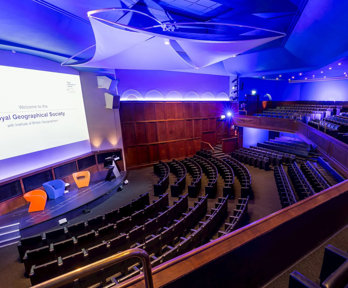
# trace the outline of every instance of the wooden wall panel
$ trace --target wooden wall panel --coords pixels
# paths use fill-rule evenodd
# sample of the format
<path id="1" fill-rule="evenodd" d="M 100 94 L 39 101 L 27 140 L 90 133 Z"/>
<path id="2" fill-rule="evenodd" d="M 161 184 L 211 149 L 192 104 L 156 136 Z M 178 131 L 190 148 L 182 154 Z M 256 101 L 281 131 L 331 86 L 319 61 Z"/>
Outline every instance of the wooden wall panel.
<path id="1" fill-rule="evenodd" d="M 146 127 L 146 123 L 141 122 L 137 122 L 136 125 L 135 131 L 136 135 L 136 144 L 145 143 L 147 142 Z"/>
<path id="2" fill-rule="evenodd" d="M 147 123 L 146 124 L 146 129 L 147 143 L 153 143 L 158 141 L 157 134 L 157 127 L 156 122 L 149 122 Z"/>
<path id="3" fill-rule="evenodd" d="M 224 125 L 224 123 L 220 124 L 217 121 L 221 114 L 221 108 L 230 105 L 229 101 L 225 103 L 209 102 L 123 102 L 120 109 L 122 130 L 123 134 L 127 165 L 130 168 L 154 163 L 160 160 L 166 160 L 176 158 L 180 158 L 195 154 L 196 151 L 200 149 L 202 139 L 206 140 L 214 145 L 222 139 L 224 128 L 223 126 L 217 134 L 216 130 L 219 125 Z"/>

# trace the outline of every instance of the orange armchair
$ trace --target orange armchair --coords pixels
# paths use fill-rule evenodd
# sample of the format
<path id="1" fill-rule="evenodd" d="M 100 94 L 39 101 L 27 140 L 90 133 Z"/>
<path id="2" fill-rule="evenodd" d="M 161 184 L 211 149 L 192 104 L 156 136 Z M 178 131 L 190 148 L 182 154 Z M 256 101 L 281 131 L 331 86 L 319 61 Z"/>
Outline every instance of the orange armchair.
<path id="1" fill-rule="evenodd" d="M 30 206 L 29 207 L 28 212 L 33 212 L 40 211 L 44 210 L 46 203 L 47 199 L 47 195 L 45 191 L 41 190 L 37 189 L 39 190 L 33 190 L 29 192 L 24 194 L 24 197 L 26 201 L 30 202 Z"/>
<path id="2" fill-rule="evenodd" d="M 72 174 L 75 182 L 78 188 L 87 187 L 89 186 L 90 178 L 90 172 L 88 171 L 80 171 Z"/>

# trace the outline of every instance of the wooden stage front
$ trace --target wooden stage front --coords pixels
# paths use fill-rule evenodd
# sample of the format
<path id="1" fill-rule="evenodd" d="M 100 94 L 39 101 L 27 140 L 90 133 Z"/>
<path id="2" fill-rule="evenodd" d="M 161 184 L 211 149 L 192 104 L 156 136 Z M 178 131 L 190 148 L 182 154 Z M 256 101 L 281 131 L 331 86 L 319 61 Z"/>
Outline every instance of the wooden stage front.
<path id="1" fill-rule="evenodd" d="M 111 196 L 123 183 L 126 177 L 126 172 L 122 171 L 121 176 L 109 182 L 104 180 L 106 175 L 105 171 L 101 171 L 93 174 L 91 178 L 90 186 L 84 188 L 78 189 L 74 183 L 69 187 L 69 192 L 58 198 L 53 200 L 47 200 L 45 210 L 38 212 L 29 213 L 28 208 L 29 204 L 15 210 L 0 217 L 0 227 L 5 226 L 17 226 L 21 237 L 25 237 L 40 233 L 43 231 L 59 225 L 58 220 L 65 218 L 69 221 L 101 203 Z"/>

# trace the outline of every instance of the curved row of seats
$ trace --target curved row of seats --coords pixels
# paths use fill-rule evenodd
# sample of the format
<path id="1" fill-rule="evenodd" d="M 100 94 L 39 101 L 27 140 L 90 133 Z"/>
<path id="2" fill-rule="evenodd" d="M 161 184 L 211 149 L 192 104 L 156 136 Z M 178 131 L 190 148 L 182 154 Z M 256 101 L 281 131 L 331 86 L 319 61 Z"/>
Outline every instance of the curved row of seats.
<path id="1" fill-rule="evenodd" d="M 186 194 L 184 197 L 180 197 L 178 201 L 173 203 L 175 204 L 152 219 L 151 218 L 142 225 L 136 225 L 127 233 L 116 234 L 114 233 L 108 235 L 108 238 L 100 239 L 99 243 L 86 249 L 83 248 L 64 257 L 60 256 L 55 259 L 49 259 L 45 258 L 46 263 L 39 265 L 35 265 L 31 266 L 30 276 L 32 284 L 35 284 L 55 276 L 51 273 L 58 273 L 62 271 L 67 272 L 79 266 L 87 264 L 121 251 L 132 247 L 132 245 L 138 246 L 138 243 L 145 243 L 146 248 L 152 243 L 150 240 L 159 230 L 171 224 L 173 220 L 179 218 L 188 208 L 188 198 Z M 53 268 L 57 266 L 58 264 L 60 267 L 59 271 L 55 272 Z M 167 198 L 168 194 L 167 194 L 161 198 Z M 53 260 L 48 263 L 47 260 Z M 79 261 L 76 260 L 78 257 Z"/>
<path id="2" fill-rule="evenodd" d="M 308 157 L 309 155 L 309 151 L 306 149 L 302 149 L 298 147 L 294 146 L 287 145 L 283 143 L 276 142 L 272 140 L 268 141 L 263 142 L 265 143 L 257 143 L 257 146 L 283 152 L 292 154 L 303 157 Z"/>
<path id="3" fill-rule="evenodd" d="M 212 156 L 208 159 L 217 167 L 219 173 L 222 177 L 224 181 L 223 193 L 223 197 L 233 198 L 235 197 L 233 185 L 234 181 L 234 172 L 231 166 L 227 163 L 221 159 Z"/>
<path id="4" fill-rule="evenodd" d="M 300 200 L 304 199 L 315 194 L 315 192 L 309 183 L 296 162 L 295 162 L 288 166 L 288 173 L 289 175 L 296 192 Z"/>
<path id="5" fill-rule="evenodd" d="M 324 190 L 330 187 L 330 186 L 322 175 L 318 172 L 310 161 L 301 164 L 301 169 L 313 188 L 315 192 L 319 192 Z"/>
<path id="6" fill-rule="evenodd" d="M 208 183 L 205 187 L 205 192 L 208 196 L 210 198 L 214 198 L 216 197 L 217 189 L 218 171 L 216 166 L 209 160 L 203 157 L 198 155 L 194 155 L 193 159 L 200 165 L 203 171 L 207 177 L 208 179 Z"/>
<path id="7" fill-rule="evenodd" d="M 28 237 L 22 238 L 20 240 L 17 247 L 18 249 L 20 259 L 22 260 L 26 251 L 38 248 L 68 239 L 70 237 L 77 237 L 84 234 L 95 230 L 107 224 L 111 223 L 115 223 L 125 217 L 129 216 L 135 212 L 143 209 L 150 204 L 149 197 L 149 193 L 143 193 L 138 198 L 133 200 L 128 204 L 107 213 L 103 217 L 103 215 L 98 216 L 88 220 L 87 222 L 83 221 L 76 224 L 69 225 L 52 231 L 46 232 L 41 235 L 36 235 Z M 150 211 L 150 208 L 147 209 Z"/>
<path id="8" fill-rule="evenodd" d="M 278 153 L 266 151 L 258 150 L 259 149 L 254 149 L 254 147 L 249 147 L 251 148 L 242 148 L 236 151 L 244 151 L 249 153 L 253 153 L 260 157 L 268 158 L 269 160 L 269 164 L 274 166 L 279 165 L 283 162 L 283 156 L 278 154 Z"/>
<path id="9" fill-rule="evenodd" d="M 288 178 L 286 174 L 282 165 L 278 166 L 274 166 L 274 175 L 281 204 L 282 208 L 289 206 L 297 202 L 295 195 Z"/>
<path id="10" fill-rule="evenodd" d="M 184 164 L 179 161 L 175 160 L 172 160 L 174 161 L 168 163 L 170 170 L 170 172 L 174 174 L 176 177 L 175 183 L 170 186 L 171 192 L 171 196 L 173 197 L 177 197 L 182 193 L 185 188 L 186 184 L 186 176 L 187 172 Z"/>
<path id="11" fill-rule="evenodd" d="M 260 153 L 262 152 L 267 153 L 264 155 L 270 158 L 272 157 L 275 158 L 279 157 L 279 159 L 283 159 L 281 163 L 291 163 L 295 161 L 296 159 L 296 155 L 279 151 L 274 150 L 262 147 L 254 146 L 252 146 L 248 149 L 251 149 Z M 275 161 L 274 160 L 273 165 L 279 165 L 277 161 Z M 270 153 L 271 153 L 271 155 L 267 154 Z"/>
<path id="12" fill-rule="evenodd" d="M 247 198 L 239 198 L 236 207 L 233 211 L 233 215 L 228 218 L 229 222 L 225 222 L 225 231 L 219 231 L 219 236 L 222 236 L 227 234 L 237 229 L 243 225 L 246 219 L 248 210 L 248 205 L 249 197 L 245 197 Z"/>
<path id="13" fill-rule="evenodd" d="M 154 184 L 154 195 L 157 196 L 164 194 L 167 189 L 169 185 L 169 177 L 170 169 L 167 163 L 160 161 L 160 162 L 154 165 L 154 173 L 160 178 L 158 181 L 158 183 Z"/>
<path id="14" fill-rule="evenodd" d="M 152 235 L 142 243 L 137 243 L 132 247 L 138 247 L 146 250 L 151 257 L 152 261 L 151 260 L 152 267 L 170 259 L 173 257 L 173 245 L 171 244 L 181 241 L 181 235 L 185 235 L 190 229 L 196 226 L 201 218 L 206 214 L 207 208 L 207 197 L 199 197 L 198 202 L 195 202 L 194 206 L 186 213 L 185 212 L 173 219 L 171 226 L 166 227 L 165 225 L 159 230 L 157 234 Z M 76 280 L 72 283 L 69 284 L 65 287 L 75 287 L 72 285 L 76 284 L 80 287 L 99 287 L 106 286 L 125 281 L 125 280 L 134 276 L 140 272 L 139 266 L 140 264 L 138 259 L 131 259 L 130 260 L 122 262 L 87 276 L 87 277 Z M 180 196 L 178 201 L 183 201 L 187 204 L 187 194 L 183 196 Z"/>
<path id="15" fill-rule="evenodd" d="M 259 154 L 259 153 L 252 151 L 254 150 L 249 150 L 245 148 L 243 148 L 235 151 L 231 153 L 231 156 L 236 159 L 246 164 L 260 168 L 266 170 L 266 171 L 270 169 L 270 160 L 269 158 Z"/>
<path id="16" fill-rule="evenodd" d="M 134 213 L 130 216 L 127 216 L 119 220 L 115 223 L 111 223 L 105 222 L 104 226 L 96 230 L 92 229 L 92 230 L 76 237 L 69 234 L 65 234 L 66 239 L 53 243 L 35 249 L 27 250 L 24 255 L 23 260 L 25 268 L 25 274 L 28 275 L 31 269 L 32 265 L 36 264 L 37 265 L 42 264 L 54 258 L 66 256 L 73 253 L 78 250 L 91 248 L 94 245 L 118 236 L 122 233 L 130 233 L 129 231 L 134 227 L 138 225 L 145 225 L 151 228 L 151 224 L 144 223 L 149 219 L 153 219 L 155 217 L 159 217 L 160 213 L 168 209 L 169 201 L 168 194 L 165 194 L 150 205 L 146 206 L 145 208 Z"/>
<path id="17" fill-rule="evenodd" d="M 251 183 L 251 176 L 249 171 L 242 163 L 235 159 L 231 157 L 224 157 L 223 160 L 224 161 L 231 166 L 237 177 L 241 185 L 241 198 L 245 198 L 249 196 L 252 192 Z"/>
<path id="18" fill-rule="evenodd" d="M 192 177 L 191 185 L 190 183 L 188 186 L 188 193 L 189 197 L 197 198 L 195 197 L 197 197 L 199 193 L 201 188 L 202 170 L 201 166 L 192 158 L 185 158 L 185 159 L 181 161 L 184 165 L 185 165 L 186 169 Z"/>

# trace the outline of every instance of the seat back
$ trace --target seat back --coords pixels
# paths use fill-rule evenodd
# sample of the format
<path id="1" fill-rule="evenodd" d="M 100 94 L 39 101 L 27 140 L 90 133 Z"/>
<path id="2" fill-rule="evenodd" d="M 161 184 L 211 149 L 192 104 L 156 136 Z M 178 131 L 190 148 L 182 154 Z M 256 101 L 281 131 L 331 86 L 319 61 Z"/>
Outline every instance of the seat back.
<path id="1" fill-rule="evenodd" d="M 30 206 L 29 207 L 28 212 L 35 212 L 44 210 L 46 203 L 47 199 L 47 195 L 45 191 L 38 189 L 37 190 L 33 190 L 24 194 L 24 196 L 23 196 L 27 202 L 30 202 Z"/>
<path id="2" fill-rule="evenodd" d="M 90 178 L 90 172 L 88 171 L 80 171 L 72 174 L 73 176 L 73 178 L 78 188 L 87 187 L 89 186 Z"/>

